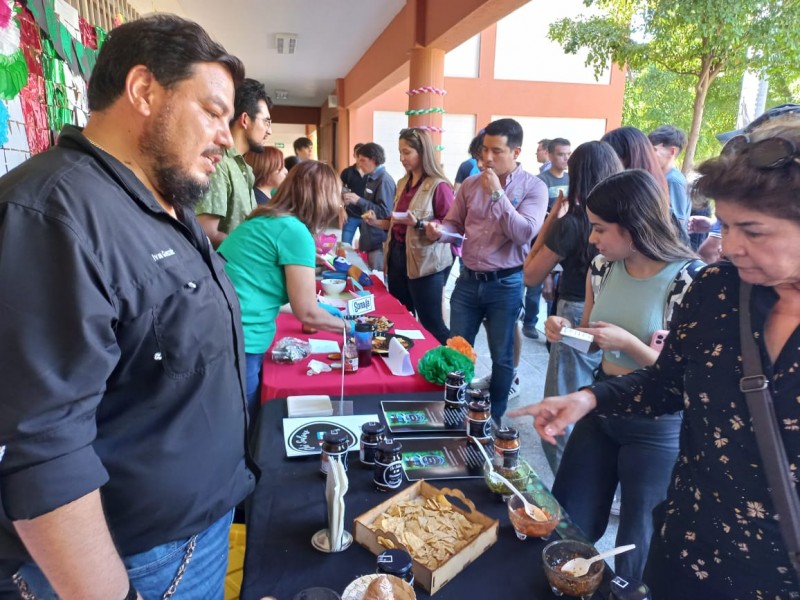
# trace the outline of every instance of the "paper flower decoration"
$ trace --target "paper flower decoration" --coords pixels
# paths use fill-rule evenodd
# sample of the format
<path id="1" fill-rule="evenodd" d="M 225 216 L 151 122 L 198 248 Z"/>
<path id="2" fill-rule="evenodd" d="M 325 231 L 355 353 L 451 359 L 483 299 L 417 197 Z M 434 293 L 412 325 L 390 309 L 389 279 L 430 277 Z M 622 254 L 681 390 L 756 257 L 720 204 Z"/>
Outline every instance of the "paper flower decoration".
<path id="1" fill-rule="evenodd" d="M 418 371 L 427 381 L 443 385 L 448 373 L 454 371 L 461 371 L 464 375 L 466 381 L 470 381 L 474 375 L 474 366 L 473 361 L 463 354 L 449 347 L 442 346 L 429 350 L 418 362 Z"/>
<path id="2" fill-rule="evenodd" d="M 12 0 L 0 0 L 0 99 L 10 100 L 17 96 L 28 80 L 28 69 L 22 52 L 20 48 L 20 30 L 13 18 L 14 13 Z"/>
<path id="3" fill-rule="evenodd" d="M 472 346 L 462 336 L 455 336 L 448 339 L 446 343 L 446 346 L 455 350 L 470 359 L 473 364 L 476 362 L 477 356 Z"/>

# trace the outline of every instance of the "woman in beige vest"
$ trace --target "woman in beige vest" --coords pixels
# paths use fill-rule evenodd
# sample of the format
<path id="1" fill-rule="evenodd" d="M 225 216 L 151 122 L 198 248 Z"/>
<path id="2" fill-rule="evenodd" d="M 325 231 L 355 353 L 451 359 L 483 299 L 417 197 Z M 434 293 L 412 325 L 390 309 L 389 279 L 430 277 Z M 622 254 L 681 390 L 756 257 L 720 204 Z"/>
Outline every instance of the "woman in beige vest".
<path id="1" fill-rule="evenodd" d="M 387 228 L 389 233 L 384 250 L 388 288 L 391 293 L 416 315 L 421 324 L 443 345 L 451 334 L 442 315 L 442 297 L 444 286 L 453 263 L 453 257 L 449 244 L 438 244 L 427 239 L 424 227 L 427 221 L 441 222 L 453 201 L 453 188 L 436 160 L 430 136 L 423 129 L 409 128 L 401 131 L 399 142 L 400 159 L 407 173 L 398 183 L 394 203 L 394 212 L 391 220 L 371 220 L 364 216 L 368 223 Z"/>

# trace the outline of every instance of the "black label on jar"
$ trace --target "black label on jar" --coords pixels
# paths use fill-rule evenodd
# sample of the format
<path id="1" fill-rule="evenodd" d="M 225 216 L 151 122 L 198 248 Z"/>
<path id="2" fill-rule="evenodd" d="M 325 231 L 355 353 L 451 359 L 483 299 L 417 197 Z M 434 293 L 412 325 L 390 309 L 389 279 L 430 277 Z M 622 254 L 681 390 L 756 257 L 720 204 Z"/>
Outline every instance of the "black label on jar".
<path id="1" fill-rule="evenodd" d="M 385 463 L 375 460 L 374 483 L 379 491 L 388 491 L 400 487 L 402 480 L 402 464 L 400 460 Z"/>
<path id="2" fill-rule="evenodd" d="M 377 441 L 371 442 L 366 441 L 362 438 L 360 445 L 359 457 L 362 464 L 372 465 L 375 461 L 375 454 L 378 443 Z"/>
<path id="3" fill-rule="evenodd" d="M 512 469 L 517 467 L 519 462 L 519 454 L 520 450 L 519 448 L 513 449 L 502 449 L 495 446 L 496 453 L 502 457 L 502 466 L 505 468 Z"/>
<path id="4" fill-rule="evenodd" d="M 468 435 L 479 438 L 490 437 L 491 433 L 490 419 L 480 420 L 472 418 L 468 418 Z"/>

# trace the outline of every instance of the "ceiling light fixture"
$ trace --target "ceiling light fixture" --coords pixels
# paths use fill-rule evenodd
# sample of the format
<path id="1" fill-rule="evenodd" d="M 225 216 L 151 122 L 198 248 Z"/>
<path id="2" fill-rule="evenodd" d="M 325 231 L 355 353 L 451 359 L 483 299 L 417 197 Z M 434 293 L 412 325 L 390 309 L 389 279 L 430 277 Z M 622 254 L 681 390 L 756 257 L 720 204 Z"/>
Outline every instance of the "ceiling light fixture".
<path id="1" fill-rule="evenodd" d="M 297 37 L 297 34 L 289 33 L 280 33 L 276 35 L 276 48 L 278 54 L 295 54 Z"/>
<path id="2" fill-rule="evenodd" d="M 289 95 L 289 94 L 288 90 L 279 89 L 275 89 L 275 99 L 278 100 L 287 100 Z"/>

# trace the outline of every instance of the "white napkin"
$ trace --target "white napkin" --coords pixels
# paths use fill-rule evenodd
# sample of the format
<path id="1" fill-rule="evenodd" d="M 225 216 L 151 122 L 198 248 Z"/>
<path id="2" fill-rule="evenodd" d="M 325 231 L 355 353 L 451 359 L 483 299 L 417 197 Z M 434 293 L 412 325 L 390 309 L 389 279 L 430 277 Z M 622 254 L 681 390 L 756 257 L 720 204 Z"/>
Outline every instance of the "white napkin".
<path id="1" fill-rule="evenodd" d="M 309 360 L 307 375 L 315 375 L 324 372 L 329 372 L 333 369 L 329 364 L 319 361 L 315 359 Z"/>
<path id="2" fill-rule="evenodd" d="M 414 369 L 412 365 L 409 353 L 395 337 L 390 339 L 388 356 L 382 357 L 389 368 L 393 375 L 400 376 L 409 376 L 415 373 Z"/>
<path id="3" fill-rule="evenodd" d="M 308 339 L 311 354 L 317 354 L 324 353 L 324 354 L 340 352 L 338 341 L 313 338 Z"/>
<path id="4" fill-rule="evenodd" d="M 287 411 L 288 417 L 332 416 L 333 412 L 333 407 L 329 395 L 302 395 L 300 396 L 291 396 L 287 397 Z"/>
<path id="5" fill-rule="evenodd" d="M 344 521 L 345 511 L 344 496 L 350 486 L 344 466 L 339 460 L 330 460 L 326 484 L 326 495 L 328 514 L 328 531 L 330 552 L 341 552 L 344 532 Z"/>

